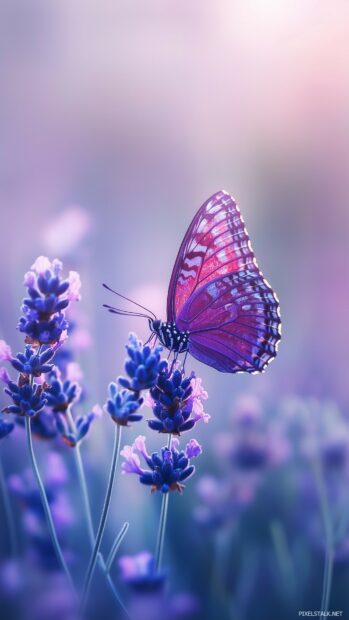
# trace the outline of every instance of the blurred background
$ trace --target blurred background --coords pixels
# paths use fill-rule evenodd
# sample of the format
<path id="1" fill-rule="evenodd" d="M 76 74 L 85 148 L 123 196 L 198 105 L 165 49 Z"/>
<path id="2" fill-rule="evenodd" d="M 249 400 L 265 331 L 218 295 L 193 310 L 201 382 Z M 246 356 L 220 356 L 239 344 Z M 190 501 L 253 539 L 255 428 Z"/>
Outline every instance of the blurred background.
<path id="1" fill-rule="evenodd" d="M 349 576 L 349 460 L 347 365 L 348 266 L 349 52 L 349 6 L 347 2 L 254 0 L 213 2 L 112 0 L 0 0 L 0 64 L 2 91 L 0 107 L 1 303 L 0 336 L 20 351 L 22 339 L 16 328 L 23 288 L 23 276 L 39 254 L 62 259 L 66 268 L 81 272 L 83 297 L 73 318 L 83 335 L 76 348 L 86 393 L 81 408 L 105 402 L 108 383 L 122 372 L 126 339 L 130 330 L 147 339 L 146 321 L 108 316 L 101 304 L 116 302 L 101 286 L 104 281 L 165 318 L 167 287 L 178 248 L 192 217 L 205 199 L 219 189 L 227 189 L 239 203 L 260 268 L 279 296 L 284 332 L 277 358 L 262 376 L 223 375 L 190 360 L 210 395 L 206 407 L 212 421 L 194 430 L 205 451 L 183 496 L 171 498 L 165 557 L 169 572 L 174 617 L 235 619 L 294 618 L 300 609 L 320 609 L 326 536 L 313 463 L 319 461 L 336 534 L 331 609 L 349 611 L 347 584 Z M 122 551 L 130 554 L 154 547 L 160 502 L 132 478 L 119 479 L 109 527 L 110 542 L 125 518 L 131 523 Z M 104 494 L 111 452 L 111 420 L 99 420 L 83 447 L 97 520 Z M 1 447 L 7 477 L 28 466 L 25 451 L 12 448 L 25 440 L 18 429 Z M 77 555 L 83 547 L 78 500 L 71 484 L 67 484 L 68 503 L 75 516 L 67 534 Z M 18 587 L 15 567 L 7 565 L 6 533 L 3 537 L 3 595 L 11 615 L 10 592 Z M 124 433 L 127 444 L 143 432 L 156 449 L 162 439 L 147 431 L 145 422 Z M 71 452 L 58 447 L 58 453 L 70 468 Z M 48 446 L 37 447 L 45 471 Z M 114 607 L 107 617 L 120 617 Z M 46 606 L 43 617 L 52 618 Z"/>

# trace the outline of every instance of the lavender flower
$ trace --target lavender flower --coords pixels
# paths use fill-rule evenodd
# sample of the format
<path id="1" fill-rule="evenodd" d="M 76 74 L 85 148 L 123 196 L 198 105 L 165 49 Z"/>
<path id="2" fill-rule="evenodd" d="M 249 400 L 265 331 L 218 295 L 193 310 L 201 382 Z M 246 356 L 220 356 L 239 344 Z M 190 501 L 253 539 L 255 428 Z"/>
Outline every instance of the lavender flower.
<path id="1" fill-rule="evenodd" d="M 53 364 L 48 363 L 53 357 L 55 353 L 55 347 L 49 347 L 44 352 L 40 353 L 30 345 L 26 345 L 24 353 L 18 353 L 15 358 L 10 359 L 12 366 L 19 372 L 23 374 L 32 375 L 38 377 L 42 374 L 51 372 L 53 368 Z"/>
<path id="2" fill-rule="evenodd" d="M 119 389 L 116 383 L 110 383 L 108 389 L 109 397 L 105 405 L 105 411 L 110 415 L 114 422 L 122 426 L 127 426 L 129 422 L 135 422 L 141 420 L 143 416 L 136 413 L 143 403 L 143 399 L 139 397 L 139 392 L 133 392 L 126 389 Z"/>
<path id="3" fill-rule="evenodd" d="M 5 413 L 12 413 L 21 416 L 27 416 L 31 417 L 41 412 L 47 403 L 47 399 L 42 385 L 35 384 L 31 385 L 27 380 L 23 380 L 20 375 L 18 384 L 10 380 L 8 383 L 8 387 L 4 390 L 12 399 L 14 404 L 6 407 L 2 411 Z"/>
<path id="4" fill-rule="evenodd" d="M 95 419 L 100 417 L 102 413 L 101 409 L 96 405 L 91 411 L 90 413 L 84 416 L 80 416 L 75 419 L 75 429 L 71 429 L 64 414 L 58 413 L 56 416 L 56 423 L 57 429 L 65 443 L 71 447 L 75 447 L 88 433 L 92 424 Z"/>
<path id="5" fill-rule="evenodd" d="M 129 378 L 119 377 L 119 384 L 124 388 L 137 392 L 148 389 L 155 385 L 159 374 L 167 364 L 166 360 L 161 360 L 160 355 L 163 348 L 159 346 L 152 350 L 150 346 L 144 345 L 137 337 L 132 332 L 129 336 L 129 343 L 125 346 L 129 357 L 125 363 L 125 370 Z"/>
<path id="6" fill-rule="evenodd" d="M 147 551 L 144 551 L 132 556 L 122 556 L 119 560 L 119 564 L 122 581 L 132 589 L 137 592 L 155 592 L 160 590 L 163 588 L 165 581 L 165 573 L 156 571 L 156 565 L 154 556 Z"/>
<path id="7" fill-rule="evenodd" d="M 76 383 L 67 380 L 63 381 L 60 378 L 58 369 L 56 370 L 49 376 L 49 384 L 46 389 L 46 394 L 47 404 L 51 407 L 53 412 L 65 412 L 69 406 L 78 401 L 80 396 L 81 390 L 80 386 Z"/>
<path id="8" fill-rule="evenodd" d="M 18 326 L 20 331 L 26 334 L 27 343 L 44 344 L 53 344 L 59 341 L 68 326 L 64 313 L 71 300 L 80 300 L 80 280 L 77 273 L 70 271 L 68 279 L 62 280 L 60 276 L 63 267 L 61 262 L 55 259 L 51 262 L 48 258 L 41 256 L 36 260 L 31 269 L 25 276 L 24 282 L 28 292 L 28 297 L 23 300 L 22 311 L 24 315 L 20 317 Z"/>
<path id="9" fill-rule="evenodd" d="M 138 475 L 141 483 L 150 486 L 152 491 L 160 490 L 163 494 L 175 490 L 181 492 L 184 487 L 182 482 L 187 479 L 193 474 L 195 470 L 194 466 L 190 464 L 190 459 L 195 458 L 201 454 L 202 448 L 194 438 L 187 445 L 185 451 L 178 450 L 179 441 L 173 438 L 171 448 L 163 447 L 160 452 L 149 455 L 146 449 L 145 440 L 145 436 L 138 436 L 132 446 L 125 446 L 121 453 L 125 460 L 122 465 L 122 473 L 134 473 Z M 140 460 L 137 452 L 141 454 L 151 471 L 141 468 Z"/>
<path id="10" fill-rule="evenodd" d="M 194 372 L 188 377 L 183 377 L 183 371 L 179 369 L 174 370 L 171 375 L 167 366 L 159 373 L 156 385 L 150 389 L 150 399 L 148 402 L 152 408 L 153 412 L 157 419 L 148 420 L 148 424 L 151 429 L 159 432 L 166 433 L 178 434 L 192 429 L 198 421 L 202 419 L 207 423 L 210 416 L 204 412 L 202 401 L 207 399 L 207 392 L 202 388 L 201 379 L 195 377 Z"/>

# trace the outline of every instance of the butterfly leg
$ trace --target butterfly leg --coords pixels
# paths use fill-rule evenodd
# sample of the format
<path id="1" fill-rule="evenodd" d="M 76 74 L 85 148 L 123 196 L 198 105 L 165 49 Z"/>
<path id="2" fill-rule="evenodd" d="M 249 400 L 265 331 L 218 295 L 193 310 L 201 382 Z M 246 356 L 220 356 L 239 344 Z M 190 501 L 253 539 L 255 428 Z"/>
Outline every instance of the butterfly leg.
<path id="1" fill-rule="evenodd" d="M 154 331 L 149 337 L 147 341 L 144 343 L 145 345 L 150 344 L 155 336 L 155 335 Z M 157 337 L 156 336 L 155 341 L 153 347 L 154 348 L 156 344 Z"/>

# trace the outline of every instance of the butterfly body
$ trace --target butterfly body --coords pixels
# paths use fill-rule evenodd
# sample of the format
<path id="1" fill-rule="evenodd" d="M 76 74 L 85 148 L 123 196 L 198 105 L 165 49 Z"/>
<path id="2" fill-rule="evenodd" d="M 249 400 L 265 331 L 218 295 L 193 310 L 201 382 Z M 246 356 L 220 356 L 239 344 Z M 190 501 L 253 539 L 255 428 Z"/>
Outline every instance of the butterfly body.
<path id="1" fill-rule="evenodd" d="M 155 320 L 149 319 L 149 325 L 151 332 L 155 334 L 164 347 L 175 353 L 182 353 L 188 351 L 189 341 L 189 332 L 186 330 L 180 331 L 174 322 L 163 322 L 157 319 Z"/>

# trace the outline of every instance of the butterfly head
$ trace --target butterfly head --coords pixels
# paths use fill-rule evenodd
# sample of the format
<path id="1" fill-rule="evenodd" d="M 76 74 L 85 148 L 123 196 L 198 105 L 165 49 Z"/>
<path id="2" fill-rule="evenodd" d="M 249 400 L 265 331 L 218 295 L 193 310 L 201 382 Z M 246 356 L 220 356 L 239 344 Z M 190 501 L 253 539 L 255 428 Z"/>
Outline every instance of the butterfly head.
<path id="1" fill-rule="evenodd" d="M 149 319 L 149 325 L 151 332 L 157 336 L 163 346 L 171 351 L 178 352 L 183 352 L 188 350 L 189 338 L 189 332 L 181 332 L 177 327 L 175 323 L 163 322 L 157 319 Z"/>
<path id="2" fill-rule="evenodd" d="M 160 335 L 161 321 L 158 319 L 151 319 L 151 318 L 148 320 L 150 331 L 158 336 Z"/>

